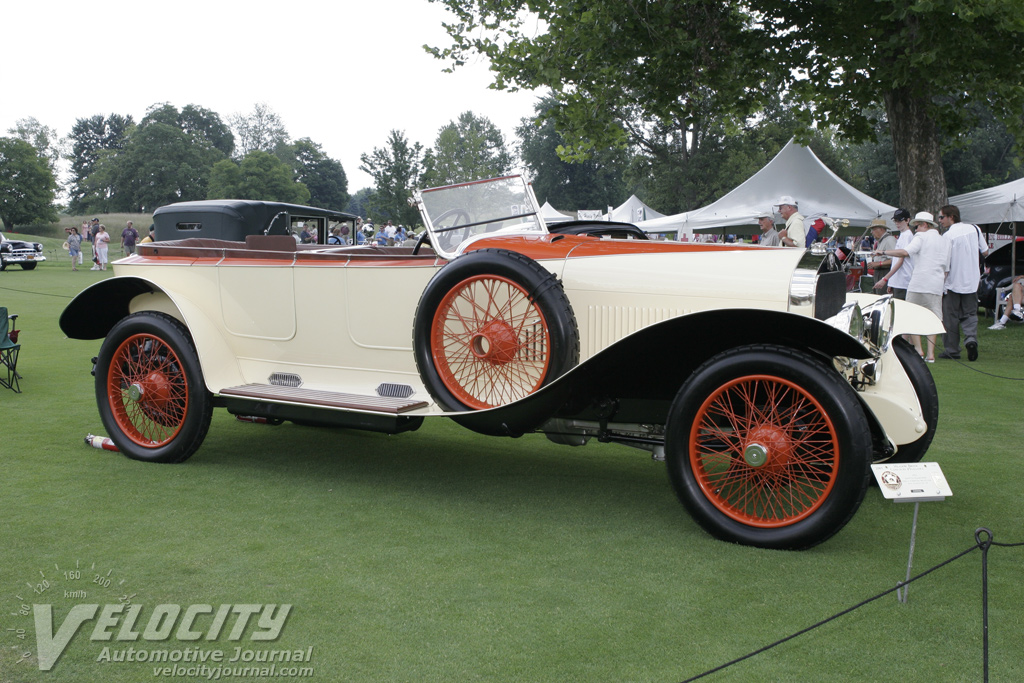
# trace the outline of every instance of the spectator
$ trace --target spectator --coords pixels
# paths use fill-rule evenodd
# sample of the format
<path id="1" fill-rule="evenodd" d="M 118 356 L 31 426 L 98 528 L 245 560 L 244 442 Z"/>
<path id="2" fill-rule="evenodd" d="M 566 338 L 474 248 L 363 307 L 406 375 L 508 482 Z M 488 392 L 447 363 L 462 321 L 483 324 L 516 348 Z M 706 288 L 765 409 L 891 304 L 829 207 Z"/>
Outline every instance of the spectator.
<path id="1" fill-rule="evenodd" d="M 155 226 L 151 225 L 149 229 L 148 234 L 139 242 L 140 244 L 145 243 L 150 243 L 155 242 Z"/>
<path id="2" fill-rule="evenodd" d="M 944 229 L 944 238 L 949 242 L 951 253 L 949 274 L 946 281 L 943 302 L 943 323 L 946 331 L 944 335 L 944 353 L 939 357 L 955 359 L 960 358 L 960 331 L 962 327 L 969 362 L 978 359 L 977 328 L 978 324 L 977 311 L 978 298 L 977 293 L 980 281 L 980 257 L 988 253 L 988 245 L 978 226 L 961 222 L 959 209 L 953 205 L 945 205 L 940 210 L 938 218 L 940 224 Z"/>
<path id="3" fill-rule="evenodd" d="M 135 253 L 136 244 L 139 238 L 139 235 L 137 231 L 133 226 L 133 221 L 127 221 L 126 228 L 122 230 L 121 237 L 121 244 L 123 253 L 127 256 Z"/>
<path id="4" fill-rule="evenodd" d="M 96 264 L 91 270 L 101 270 L 105 271 L 108 260 L 108 250 L 110 237 L 103 225 L 98 225 L 98 229 L 94 237 L 94 247 Z"/>
<path id="5" fill-rule="evenodd" d="M 757 218 L 761 233 L 760 238 L 758 243 L 762 246 L 781 246 L 779 234 L 775 228 L 774 217 L 774 213 L 770 212 L 762 212 Z"/>
<path id="6" fill-rule="evenodd" d="M 1009 300 L 1002 316 L 996 323 L 988 328 L 992 330 L 1000 330 L 1005 328 L 1005 324 L 1011 319 L 1017 322 L 1024 322 L 1024 311 L 1022 311 L 1022 302 L 1024 302 L 1024 275 L 1016 275 L 1012 281 L 1012 288 L 1008 298 Z"/>
<path id="7" fill-rule="evenodd" d="M 880 279 L 876 278 L 875 289 L 887 287 L 896 299 L 905 300 L 909 283 L 912 276 L 913 266 L 909 258 L 899 257 L 893 260 L 889 273 Z M 915 234 L 909 227 L 910 214 L 908 210 L 901 208 L 894 212 L 893 220 L 900 233 L 894 248 L 906 250 L 908 246 L 914 238 Z"/>
<path id="8" fill-rule="evenodd" d="M 885 219 L 875 218 L 869 225 L 869 229 L 874 241 L 874 252 L 882 252 L 896 248 L 896 239 L 889 233 Z M 892 266 L 892 258 L 883 257 L 867 263 L 867 268 L 873 270 L 874 281 L 876 285 L 886 279 Z"/>
<path id="9" fill-rule="evenodd" d="M 326 242 L 330 245 L 343 245 L 344 243 L 341 236 L 341 226 L 336 226 L 331 230 L 331 234 Z"/>
<path id="10" fill-rule="evenodd" d="M 76 271 L 81 258 L 81 251 L 82 235 L 78 233 L 78 228 L 73 226 L 69 230 L 70 232 L 67 239 L 67 242 L 72 264 L 72 270 Z"/>
<path id="11" fill-rule="evenodd" d="M 914 267 L 912 276 L 908 286 L 907 301 L 924 307 L 941 319 L 942 309 L 942 296 L 946 275 L 949 271 L 950 255 L 950 245 L 939 233 L 931 212 L 919 212 L 909 224 L 918 228 L 916 236 L 906 249 L 895 249 L 883 251 L 878 255 L 887 256 L 910 257 Z M 919 335 L 912 335 L 913 343 L 919 354 L 928 362 L 934 362 L 935 335 L 929 335 L 927 341 L 927 355 L 923 352 Z"/>
<path id="12" fill-rule="evenodd" d="M 780 233 L 780 240 L 782 245 L 792 247 L 805 248 L 806 234 L 804 223 L 804 217 L 798 211 L 798 203 L 790 196 L 782 196 L 776 205 L 786 224 L 784 231 Z"/>

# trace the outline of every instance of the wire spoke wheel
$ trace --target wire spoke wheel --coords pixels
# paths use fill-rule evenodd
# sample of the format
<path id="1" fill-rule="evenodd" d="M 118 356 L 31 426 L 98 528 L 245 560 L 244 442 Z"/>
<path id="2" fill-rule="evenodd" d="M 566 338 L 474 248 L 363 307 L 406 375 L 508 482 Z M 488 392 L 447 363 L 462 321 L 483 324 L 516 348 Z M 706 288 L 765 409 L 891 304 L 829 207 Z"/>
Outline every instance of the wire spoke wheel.
<path id="1" fill-rule="evenodd" d="M 213 400 L 205 385 L 194 342 L 181 322 L 163 313 L 143 311 L 124 317 L 108 333 L 97 357 L 95 370 L 97 403 L 103 425 L 122 453 L 130 458 L 151 462 L 172 463 L 184 461 L 199 448 L 208 430 L 212 416 Z"/>
<path id="2" fill-rule="evenodd" d="M 443 300 L 435 317 L 431 336 L 433 356 L 441 379 L 449 390 L 464 404 L 479 409 L 503 405 L 527 396 L 542 386 L 547 373 L 551 341 L 544 315 L 522 286 L 506 278 L 489 275 L 482 275 L 467 279 L 451 290 Z"/>
<path id="3" fill-rule="evenodd" d="M 440 406 L 452 411 L 477 411 L 513 404 L 537 392 L 575 366 L 579 358 L 579 335 L 574 313 L 560 282 L 551 271 L 526 256 L 500 249 L 481 249 L 458 257 L 437 272 L 424 290 L 417 309 L 413 332 L 415 360 L 425 387 Z M 470 428 L 487 433 L 510 433 L 527 425 L 531 428 L 552 409 L 546 402 L 556 403 L 565 397 L 556 390 L 517 413 L 514 419 L 506 414 L 492 425 L 483 418 Z"/>
<path id="4" fill-rule="evenodd" d="M 123 434 L 137 444 L 146 447 L 162 446 L 170 441 L 179 433 L 188 410 L 188 394 L 186 377 L 180 360 L 172 348 L 158 337 L 148 334 L 136 334 L 123 341 L 114 352 L 108 375 L 108 394 L 113 415 Z"/>
<path id="5" fill-rule="evenodd" d="M 834 535 L 852 518 L 867 491 L 872 453 L 872 432 L 856 393 L 843 376 L 817 356 L 784 345 L 739 346 L 710 357 L 682 385 L 669 411 L 665 447 L 669 477 L 681 502 L 704 529 L 718 539 L 766 548 L 801 549 L 815 545 Z"/>
<path id="6" fill-rule="evenodd" d="M 809 516 L 822 504 L 835 484 L 839 451 L 836 430 L 820 403 L 800 387 L 785 379 L 761 375 L 739 378 L 724 385 L 704 402 L 692 427 L 690 439 L 691 464 L 699 485 L 712 503 L 727 516 L 748 525 L 771 528 L 791 524 Z"/>

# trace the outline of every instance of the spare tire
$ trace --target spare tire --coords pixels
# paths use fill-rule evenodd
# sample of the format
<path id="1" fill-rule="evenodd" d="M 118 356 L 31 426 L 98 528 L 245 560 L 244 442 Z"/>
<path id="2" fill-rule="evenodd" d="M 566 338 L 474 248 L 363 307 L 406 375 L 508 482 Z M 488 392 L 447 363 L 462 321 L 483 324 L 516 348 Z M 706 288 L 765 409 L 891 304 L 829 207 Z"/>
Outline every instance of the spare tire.
<path id="1" fill-rule="evenodd" d="M 442 268 L 425 287 L 416 311 L 413 336 L 416 363 L 423 382 L 433 398 L 445 409 L 455 411 L 480 410 L 509 404 L 530 395 L 574 367 L 579 362 L 579 334 L 573 309 L 557 277 L 538 263 L 522 254 L 500 249 L 481 249 L 461 256 Z"/>

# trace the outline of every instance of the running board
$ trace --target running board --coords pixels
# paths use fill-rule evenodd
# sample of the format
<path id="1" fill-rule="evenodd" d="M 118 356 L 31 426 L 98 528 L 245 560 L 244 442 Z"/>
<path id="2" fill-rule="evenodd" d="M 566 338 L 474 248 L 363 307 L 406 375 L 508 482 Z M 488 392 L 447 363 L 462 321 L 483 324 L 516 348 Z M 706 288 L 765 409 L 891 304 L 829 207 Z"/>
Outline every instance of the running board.
<path id="1" fill-rule="evenodd" d="M 275 385 L 259 384 L 249 384 L 221 389 L 218 393 L 222 396 L 280 403 L 305 405 L 347 410 L 356 410 L 397 415 L 428 406 L 428 401 L 366 395 L 350 394 Z"/>

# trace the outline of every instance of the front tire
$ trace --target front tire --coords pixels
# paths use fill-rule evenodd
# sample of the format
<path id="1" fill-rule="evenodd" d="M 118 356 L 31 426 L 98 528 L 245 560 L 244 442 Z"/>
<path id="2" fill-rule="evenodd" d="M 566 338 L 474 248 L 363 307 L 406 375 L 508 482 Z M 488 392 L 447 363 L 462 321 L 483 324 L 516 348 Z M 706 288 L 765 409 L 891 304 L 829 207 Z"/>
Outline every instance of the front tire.
<path id="1" fill-rule="evenodd" d="M 97 404 L 104 427 L 121 452 L 131 459 L 162 463 L 177 463 L 186 460 L 199 448 L 208 430 L 212 415 L 212 396 L 205 387 L 195 347 L 187 330 L 179 321 L 162 313 L 140 312 L 124 318 L 113 327 L 102 344 L 95 368 Z"/>
<path id="2" fill-rule="evenodd" d="M 558 279 L 543 266 L 523 255 L 499 249 L 483 249 L 459 257 L 438 272 L 424 290 L 417 309 L 414 326 L 415 359 L 426 388 L 439 404 L 452 411 L 479 410 L 504 405 L 528 396 L 575 366 L 579 358 L 579 335 L 573 311 Z"/>
<path id="3" fill-rule="evenodd" d="M 800 549 L 819 544 L 840 530 L 856 512 L 868 487 L 872 449 L 868 422 L 854 391 L 844 379 L 812 355 L 781 346 L 745 346 L 719 354 L 703 364 L 684 384 L 670 408 L 666 437 L 666 458 L 670 479 L 682 503 L 702 528 L 721 540 L 765 548 Z"/>
<path id="4" fill-rule="evenodd" d="M 875 462 L 904 463 L 920 462 L 930 446 L 937 427 L 939 415 L 939 400 L 936 386 L 933 377 L 924 360 L 916 351 L 911 343 L 899 337 L 892 341 L 893 350 L 910 379 L 921 406 L 923 418 L 927 425 L 927 430 L 919 439 L 906 444 L 899 444 L 897 451 L 892 457 Z"/>

